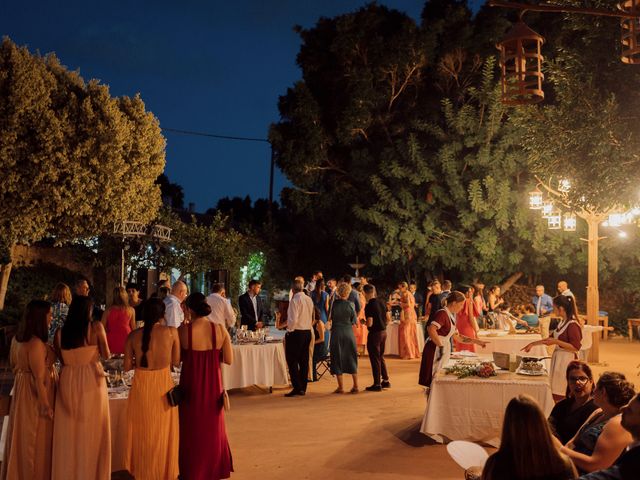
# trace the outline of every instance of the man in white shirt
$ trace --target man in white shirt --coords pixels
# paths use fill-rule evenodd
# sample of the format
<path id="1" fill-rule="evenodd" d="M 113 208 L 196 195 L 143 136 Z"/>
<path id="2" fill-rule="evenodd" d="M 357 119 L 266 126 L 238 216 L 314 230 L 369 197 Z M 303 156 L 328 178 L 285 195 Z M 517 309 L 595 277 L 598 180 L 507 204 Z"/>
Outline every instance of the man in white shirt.
<path id="1" fill-rule="evenodd" d="M 222 284 L 218 283 L 214 283 L 211 288 L 211 294 L 205 299 L 211 308 L 211 314 L 207 317 L 211 322 L 219 324 L 231 329 L 236 323 L 236 316 L 230 303 L 225 294 L 225 290 Z"/>
<path id="2" fill-rule="evenodd" d="M 297 279 L 293 286 L 293 295 L 287 311 L 287 330 L 285 346 L 285 353 L 292 385 L 292 390 L 284 396 L 289 397 L 304 396 L 306 392 L 309 369 L 309 351 L 312 334 L 311 335 L 314 307 L 313 302 L 309 296 L 304 293 L 304 280 Z"/>
<path id="3" fill-rule="evenodd" d="M 185 283 L 181 281 L 177 281 L 172 287 L 170 292 L 164 300 L 165 306 L 165 324 L 170 327 L 178 328 L 184 322 L 184 313 L 181 304 L 186 299 L 188 291 Z"/>

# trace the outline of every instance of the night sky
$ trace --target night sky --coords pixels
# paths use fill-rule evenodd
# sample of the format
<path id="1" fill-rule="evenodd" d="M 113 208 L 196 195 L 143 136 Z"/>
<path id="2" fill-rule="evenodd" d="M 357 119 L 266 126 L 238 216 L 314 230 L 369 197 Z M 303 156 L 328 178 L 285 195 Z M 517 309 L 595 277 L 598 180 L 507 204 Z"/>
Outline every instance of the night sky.
<path id="1" fill-rule="evenodd" d="M 270 122 L 278 121 L 277 100 L 302 75 L 294 60 L 301 44 L 298 35 L 293 32 L 293 25 L 312 27 L 320 16 L 333 16 L 355 10 L 365 4 L 366 0 L 281 0 L 189 1 L 181 2 L 161 0 L 93 2 L 71 0 L 27 2 L 0 0 L 0 34 L 9 36 L 16 43 L 44 53 L 54 52 L 70 70 L 79 69 L 85 80 L 96 78 L 109 85 L 113 95 L 133 95 L 139 91 L 149 110 L 159 118 L 162 127 L 227 135 L 266 138 Z M 220 197 L 250 195 L 253 199 L 268 196 L 270 150 L 267 143 L 238 142 L 167 133 L 166 175 L 184 187 L 186 203 L 195 202 L 197 212 L 214 206 Z M 418 21 L 424 2 L 417 0 L 385 0 L 378 3 L 406 12 Z M 275 184 L 275 198 L 287 181 L 278 171 Z"/>

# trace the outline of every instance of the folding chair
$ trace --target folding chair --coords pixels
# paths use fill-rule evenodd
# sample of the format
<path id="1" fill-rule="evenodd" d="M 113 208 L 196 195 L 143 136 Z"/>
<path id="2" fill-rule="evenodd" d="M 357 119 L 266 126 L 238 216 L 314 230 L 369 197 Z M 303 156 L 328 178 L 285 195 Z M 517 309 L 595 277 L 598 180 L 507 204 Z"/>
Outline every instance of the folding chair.
<path id="1" fill-rule="evenodd" d="M 316 367 L 317 376 L 317 380 L 319 380 L 328 372 L 330 372 L 331 361 L 329 353 L 322 358 L 317 362 Z"/>

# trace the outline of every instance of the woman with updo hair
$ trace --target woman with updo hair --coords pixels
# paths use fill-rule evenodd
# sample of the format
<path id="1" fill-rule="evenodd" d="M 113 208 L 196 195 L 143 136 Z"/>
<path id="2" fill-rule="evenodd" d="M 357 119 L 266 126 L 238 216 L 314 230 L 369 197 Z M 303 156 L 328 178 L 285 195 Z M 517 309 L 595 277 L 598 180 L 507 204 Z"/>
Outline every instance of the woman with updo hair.
<path id="1" fill-rule="evenodd" d="M 180 437 L 179 456 L 180 478 L 185 480 L 200 479 L 209 479 L 214 480 L 228 478 L 233 470 L 231 454 L 227 438 L 223 414 L 224 392 L 222 382 L 220 360 L 227 364 L 232 364 L 233 354 L 230 337 L 224 326 L 209 321 L 207 317 L 212 311 L 204 295 L 197 292 L 188 296 L 185 301 L 191 321 L 181 326 L 178 331 L 182 352 L 182 366 L 180 380 L 183 398 L 179 406 Z"/>
<path id="2" fill-rule="evenodd" d="M 128 400 L 127 417 L 128 431 L 125 458 L 125 466 L 132 476 L 136 478 L 161 479 L 174 480 L 178 478 L 178 448 L 179 436 L 178 411 L 169 404 L 165 394 L 174 387 L 170 371 L 171 365 L 178 366 L 180 361 L 180 344 L 176 328 L 163 325 L 165 306 L 164 302 L 157 298 L 151 298 L 142 304 L 142 319 L 145 327 L 134 330 L 128 337 L 125 346 L 124 368 L 127 372 L 135 367 L 135 373 Z"/>
<path id="3" fill-rule="evenodd" d="M 521 350 L 528 352 L 536 345 L 556 346 L 552 356 L 550 368 L 551 386 L 553 397 L 556 402 L 565 398 L 567 386 L 566 373 L 569 363 L 576 359 L 582 343 L 582 329 L 577 319 L 575 307 L 575 300 L 572 296 L 558 295 L 553 300 L 553 314 L 562 318 L 556 328 L 548 338 L 532 342 Z"/>
<path id="4" fill-rule="evenodd" d="M 588 419 L 572 439 L 560 450 L 569 456 L 581 474 L 606 469 L 613 465 L 616 460 L 633 440 L 632 435 L 621 425 L 621 408 L 628 404 L 635 394 L 634 385 L 628 381 L 624 374 L 613 372 L 605 372 L 599 378 L 594 393 L 594 402 L 599 408 Z"/>
<path id="5" fill-rule="evenodd" d="M 456 329 L 456 314 L 461 311 L 465 304 L 466 299 L 465 295 L 458 291 L 453 291 L 445 298 L 443 308 L 437 312 L 427 328 L 428 337 L 423 350 L 419 378 L 419 384 L 429 388 L 433 379 L 438 371 L 449 361 L 451 353 L 451 338 L 460 343 L 469 343 L 486 347 L 486 342 L 459 334 Z"/>

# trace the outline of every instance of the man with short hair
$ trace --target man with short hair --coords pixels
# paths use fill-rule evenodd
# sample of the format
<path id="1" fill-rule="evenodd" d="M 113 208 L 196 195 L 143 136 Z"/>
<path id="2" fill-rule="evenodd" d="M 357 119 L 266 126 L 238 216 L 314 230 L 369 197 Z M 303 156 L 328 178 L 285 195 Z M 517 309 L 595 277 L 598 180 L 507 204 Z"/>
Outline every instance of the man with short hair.
<path id="1" fill-rule="evenodd" d="M 579 480 L 634 480 L 640 478 L 640 394 L 636 394 L 633 398 L 626 406 L 621 409 L 621 423 L 622 427 L 631 433 L 633 440 L 612 466 L 606 469 L 579 476 Z"/>
<path id="2" fill-rule="evenodd" d="M 224 285 L 220 283 L 214 283 L 211 288 L 211 294 L 205 298 L 211 309 L 211 313 L 208 317 L 209 321 L 225 326 L 226 328 L 230 328 L 234 326 L 236 322 L 236 316 L 230 303 L 229 299 L 226 299 Z"/>
<path id="3" fill-rule="evenodd" d="M 293 295 L 287 311 L 287 329 L 285 345 L 285 354 L 293 389 L 284 397 L 304 396 L 306 393 L 309 369 L 309 353 L 312 336 L 312 327 L 314 304 L 310 297 L 304 293 L 304 280 L 296 280 L 293 285 Z"/>
<path id="4" fill-rule="evenodd" d="M 449 280 L 444 280 L 442 284 L 442 290 L 440 294 L 439 293 L 439 298 L 441 303 L 441 307 L 444 301 L 449 295 L 451 293 L 452 287 L 452 282 Z"/>
<path id="5" fill-rule="evenodd" d="M 390 320 L 390 314 L 385 303 L 376 297 L 376 290 L 373 285 L 369 284 L 363 286 L 364 295 L 367 302 L 365 309 L 365 316 L 368 328 L 367 345 L 367 349 L 372 369 L 373 381 L 373 385 L 366 387 L 366 391 L 373 391 L 378 392 L 385 388 L 390 388 L 390 382 L 384 356 L 385 345 L 387 337 L 386 328 Z"/>
<path id="6" fill-rule="evenodd" d="M 241 325 L 247 325 L 248 330 L 255 330 L 263 327 L 263 322 L 264 308 L 259 294 L 261 289 L 261 282 L 253 278 L 249 283 L 247 292 L 237 298 L 240 310 L 241 320 Z"/>
<path id="7" fill-rule="evenodd" d="M 135 314 L 135 318 L 136 322 L 142 322 L 143 320 L 142 301 L 139 297 L 139 288 L 137 284 L 133 282 L 128 282 L 126 288 L 129 300 L 129 306 L 134 307 Z"/>
<path id="8" fill-rule="evenodd" d="M 540 317 L 547 316 L 551 314 L 553 310 L 553 302 L 552 297 L 545 293 L 544 285 L 536 285 L 536 295 L 532 299 L 532 304 L 535 309 L 535 313 Z"/>
<path id="9" fill-rule="evenodd" d="M 184 312 L 182 308 L 182 304 L 187 297 L 188 291 L 186 284 L 182 281 L 176 281 L 172 287 L 170 292 L 164 300 L 165 306 L 165 324 L 170 327 L 178 328 L 184 321 Z"/>
<path id="10" fill-rule="evenodd" d="M 88 282 L 85 278 L 79 278 L 75 283 L 74 288 L 74 292 L 75 296 L 88 297 L 90 292 L 90 288 Z"/>

